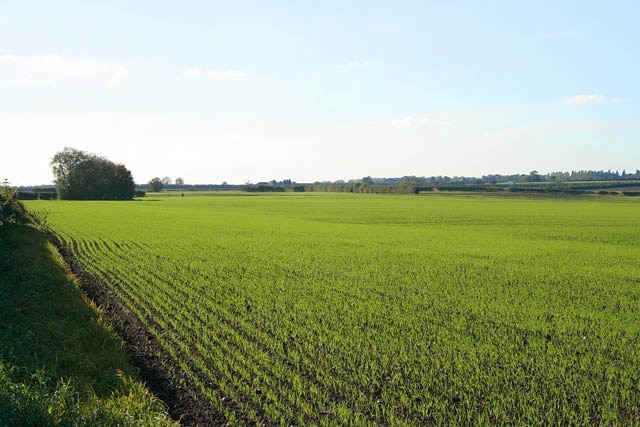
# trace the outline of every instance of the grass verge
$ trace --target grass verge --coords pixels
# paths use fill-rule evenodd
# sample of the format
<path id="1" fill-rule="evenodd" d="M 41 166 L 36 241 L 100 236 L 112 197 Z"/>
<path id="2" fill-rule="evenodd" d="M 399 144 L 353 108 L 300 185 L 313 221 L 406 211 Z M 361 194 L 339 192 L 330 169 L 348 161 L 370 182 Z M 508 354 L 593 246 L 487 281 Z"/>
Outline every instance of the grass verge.
<path id="1" fill-rule="evenodd" d="M 151 394 L 137 376 L 137 371 L 129 361 L 121 341 L 105 322 L 99 310 L 86 299 L 54 246 L 48 242 L 45 234 L 23 216 L 19 208 L 4 203 L 8 195 L 5 191 L 0 197 L 5 214 L 0 229 L 0 419 L 5 426 L 174 426 L 179 425 L 169 417 L 165 405 Z M 12 209 L 11 220 L 5 213 Z"/>

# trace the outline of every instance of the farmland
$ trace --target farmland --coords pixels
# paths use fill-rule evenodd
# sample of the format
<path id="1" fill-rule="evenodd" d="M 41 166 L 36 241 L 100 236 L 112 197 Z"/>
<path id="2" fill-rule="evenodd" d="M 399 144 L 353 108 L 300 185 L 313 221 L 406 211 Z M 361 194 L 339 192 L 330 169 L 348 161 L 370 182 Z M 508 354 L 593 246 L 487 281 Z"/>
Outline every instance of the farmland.
<path id="1" fill-rule="evenodd" d="M 640 425 L 640 248 L 640 199 L 612 197 L 540 199 L 450 195 L 400 196 L 286 193 L 266 196 L 151 197 L 131 202 L 89 202 L 27 201 L 26 206 L 45 220 L 89 273 L 100 279 L 142 323 L 161 349 L 172 382 L 213 407 L 232 425 L 366 425 L 519 424 L 548 425 L 571 424 Z"/>

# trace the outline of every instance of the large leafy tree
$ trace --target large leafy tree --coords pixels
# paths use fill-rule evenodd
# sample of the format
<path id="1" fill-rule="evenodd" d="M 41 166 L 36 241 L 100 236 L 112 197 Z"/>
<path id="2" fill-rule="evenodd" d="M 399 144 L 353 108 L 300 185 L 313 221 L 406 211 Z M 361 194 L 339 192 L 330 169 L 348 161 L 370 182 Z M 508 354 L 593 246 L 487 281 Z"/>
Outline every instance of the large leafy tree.
<path id="1" fill-rule="evenodd" d="M 116 164 L 105 158 L 69 147 L 55 154 L 51 162 L 59 198 L 77 200 L 126 200 L 134 198 L 135 186 L 131 173 L 124 165 Z"/>
<path id="2" fill-rule="evenodd" d="M 155 177 L 149 181 L 148 186 L 149 191 L 153 192 L 157 192 L 161 191 L 164 187 L 164 183 L 159 177 Z"/>

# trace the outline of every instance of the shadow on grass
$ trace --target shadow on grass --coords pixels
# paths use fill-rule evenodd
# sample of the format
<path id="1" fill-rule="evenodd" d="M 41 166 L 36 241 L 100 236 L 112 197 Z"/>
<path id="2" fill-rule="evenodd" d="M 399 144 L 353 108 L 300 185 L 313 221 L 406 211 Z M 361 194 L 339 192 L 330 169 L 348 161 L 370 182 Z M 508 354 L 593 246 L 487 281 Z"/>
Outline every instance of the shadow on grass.
<path id="1" fill-rule="evenodd" d="M 26 221 L 5 224 L 0 235 L 0 418 L 5 425 L 171 425 L 164 405 L 152 396 L 137 378 L 137 372 L 128 359 L 121 341 L 103 322 L 99 311 L 85 299 L 55 248 L 48 242 L 45 234 Z"/>

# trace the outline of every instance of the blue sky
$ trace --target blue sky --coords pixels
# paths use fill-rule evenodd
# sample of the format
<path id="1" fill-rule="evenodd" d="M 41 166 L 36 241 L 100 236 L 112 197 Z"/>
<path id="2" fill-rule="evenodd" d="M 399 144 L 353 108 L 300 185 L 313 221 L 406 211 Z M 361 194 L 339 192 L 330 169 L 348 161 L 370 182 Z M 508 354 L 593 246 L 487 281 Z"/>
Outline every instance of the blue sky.
<path id="1" fill-rule="evenodd" d="M 17 185 L 52 183 L 49 161 L 56 152 L 69 145 L 125 164 L 141 184 L 156 176 L 183 177 L 187 183 L 239 183 L 289 178 L 299 182 L 408 175 L 479 176 L 483 174 L 588 169 L 640 169 L 638 57 L 640 1 L 479 2 L 475 1 L 324 1 L 320 2 L 208 1 L 171 2 L 155 1 L 0 1 L 0 176 Z"/>

